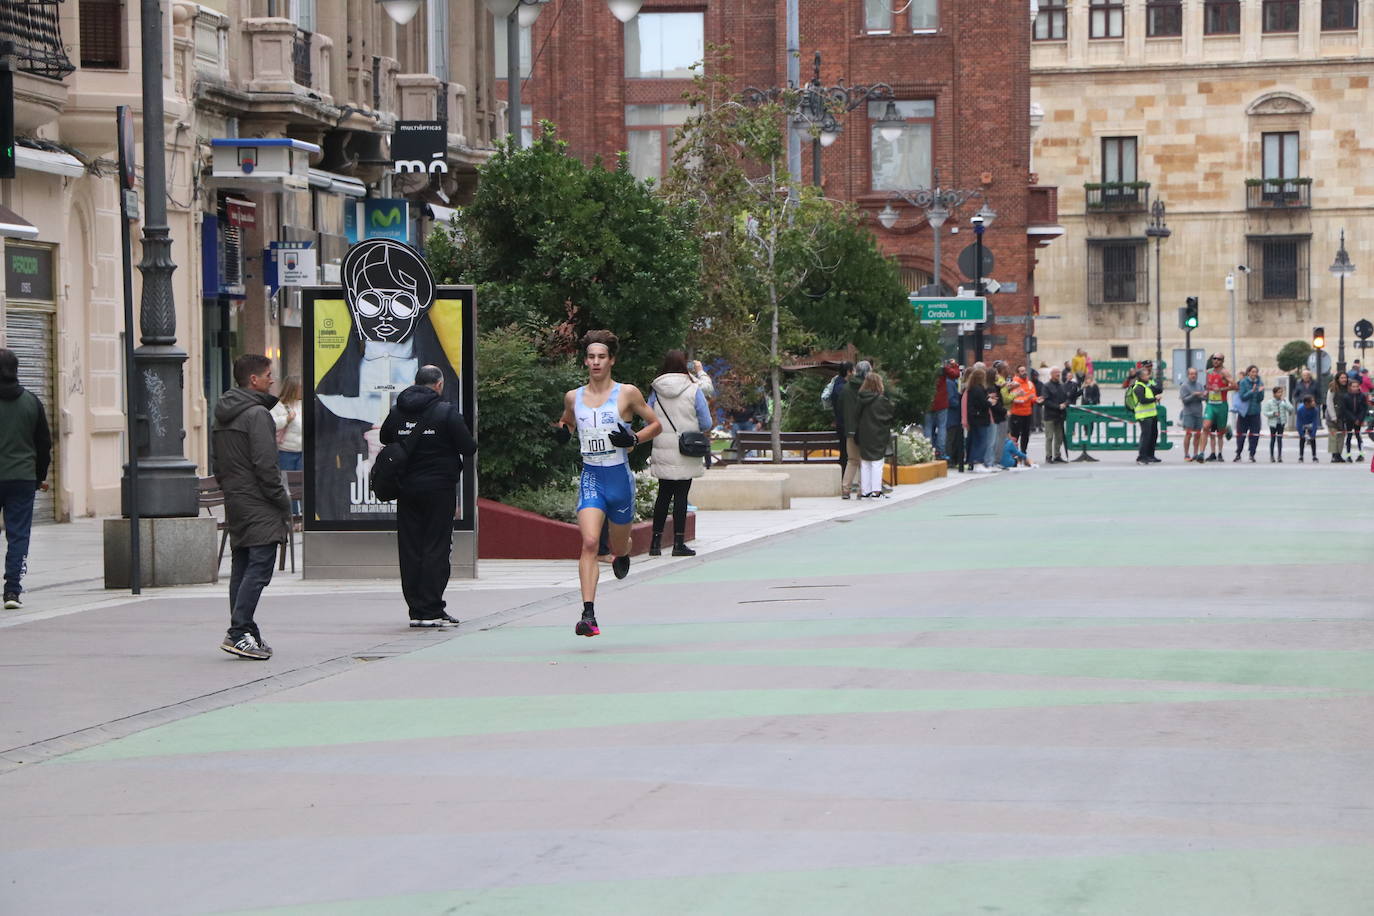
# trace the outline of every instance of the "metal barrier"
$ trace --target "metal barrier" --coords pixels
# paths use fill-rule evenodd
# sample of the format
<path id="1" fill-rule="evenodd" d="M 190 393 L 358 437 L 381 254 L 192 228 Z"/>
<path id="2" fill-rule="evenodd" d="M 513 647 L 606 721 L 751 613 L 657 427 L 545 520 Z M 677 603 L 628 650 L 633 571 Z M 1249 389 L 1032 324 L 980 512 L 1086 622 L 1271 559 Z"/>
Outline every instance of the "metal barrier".
<path id="1" fill-rule="evenodd" d="M 1137 366 L 1135 360 L 1099 360 L 1094 363 L 1093 370 L 1094 379 L 1100 385 L 1117 385 L 1126 383 L 1129 372 Z M 1167 362 L 1161 361 L 1159 366 L 1155 367 L 1155 378 L 1166 378 Z"/>
<path id="2" fill-rule="evenodd" d="M 1132 409 L 1117 405 L 1099 405 L 1091 408 L 1075 406 L 1068 407 L 1065 423 L 1065 443 L 1067 451 L 1080 450 L 1082 454 L 1072 461 L 1097 461 L 1087 454 L 1089 450 L 1112 451 L 1137 451 L 1139 447 L 1139 426 Z M 1170 424 L 1165 406 L 1158 406 L 1159 435 L 1156 450 L 1170 450 L 1174 446 L 1168 439 L 1168 428 Z"/>

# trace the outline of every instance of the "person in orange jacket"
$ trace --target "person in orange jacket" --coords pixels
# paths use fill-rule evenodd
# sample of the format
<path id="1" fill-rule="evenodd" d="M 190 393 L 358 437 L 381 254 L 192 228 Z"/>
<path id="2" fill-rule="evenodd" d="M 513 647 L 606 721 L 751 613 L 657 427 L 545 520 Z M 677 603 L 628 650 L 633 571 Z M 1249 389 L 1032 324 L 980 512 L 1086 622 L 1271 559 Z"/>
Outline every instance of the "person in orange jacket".
<path id="1" fill-rule="evenodd" d="M 1027 451 L 1035 405 L 1043 402 L 1044 398 L 1038 395 L 1033 381 L 1029 378 L 1026 366 L 1022 365 L 1017 368 L 1015 375 L 1009 384 L 1012 394 L 1012 402 L 1010 408 L 1010 435 L 1018 444 L 1021 451 Z"/>

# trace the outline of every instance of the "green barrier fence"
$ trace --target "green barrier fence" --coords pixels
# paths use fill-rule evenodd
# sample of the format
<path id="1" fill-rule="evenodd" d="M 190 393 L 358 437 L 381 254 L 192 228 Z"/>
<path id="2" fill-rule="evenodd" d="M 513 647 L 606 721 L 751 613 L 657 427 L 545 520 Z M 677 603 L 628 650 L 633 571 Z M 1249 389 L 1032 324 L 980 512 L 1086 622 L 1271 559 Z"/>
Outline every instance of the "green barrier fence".
<path id="1" fill-rule="evenodd" d="M 1095 381 L 1100 385 L 1118 385 L 1125 382 L 1128 374 L 1135 366 L 1135 360 L 1103 360 L 1094 362 L 1093 369 Z M 1167 378 L 1167 363 L 1161 362 L 1155 371 L 1156 378 Z M 1041 369 L 1042 377 L 1047 377 L 1045 371 Z"/>
<path id="2" fill-rule="evenodd" d="M 1080 450 L 1081 454 L 1073 461 L 1096 461 L 1088 455 L 1088 451 L 1137 451 L 1139 447 L 1139 425 L 1132 409 L 1118 405 L 1098 405 L 1090 408 L 1071 406 L 1067 411 L 1065 427 L 1066 447 L 1068 451 Z M 1173 445 L 1168 439 L 1169 422 L 1166 408 L 1162 405 L 1158 408 L 1159 430 L 1157 450 L 1170 450 Z"/>

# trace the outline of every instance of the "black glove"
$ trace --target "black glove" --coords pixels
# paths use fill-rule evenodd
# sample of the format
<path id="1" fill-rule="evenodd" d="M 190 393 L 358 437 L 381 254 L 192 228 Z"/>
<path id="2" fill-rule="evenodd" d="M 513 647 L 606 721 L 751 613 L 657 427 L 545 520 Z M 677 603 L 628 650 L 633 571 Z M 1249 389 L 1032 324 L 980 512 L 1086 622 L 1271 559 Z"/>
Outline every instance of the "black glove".
<path id="1" fill-rule="evenodd" d="M 571 432 L 565 425 L 559 424 L 554 428 L 553 437 L 559 445 L 563 445 L 569 442 L 571 438 Z"/>
<path id="2" fill-rule="evenodd" d="M 617 428 L 609 433 L 608 438 L 609 442 L 614 446 L 622 448 L 627 448 L 632 447 L 638 444 L 637 438 L 632 428 L 628 425 L 622 422 Z"/>

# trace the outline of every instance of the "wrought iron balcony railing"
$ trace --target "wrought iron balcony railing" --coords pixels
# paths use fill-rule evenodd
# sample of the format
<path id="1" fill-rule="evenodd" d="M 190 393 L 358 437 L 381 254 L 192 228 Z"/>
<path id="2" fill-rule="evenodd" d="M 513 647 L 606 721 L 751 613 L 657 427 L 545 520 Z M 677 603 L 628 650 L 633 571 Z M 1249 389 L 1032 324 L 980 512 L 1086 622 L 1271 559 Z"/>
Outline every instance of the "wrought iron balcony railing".
<path id="1" fill-rule="evenodd" d="M 1144 212 L 1148 210 L 1149 182 L 1134 181 L 1130 182 L 1112 182 L 1090 183 L 1084 185 L 1087 212 Z"/>
<path id="2" fill-rule="evenodd" d="M 1295 177 L 1297 178 L 1280 178 L 1246 179 L 1247 210 L 1294 209 L 1309 209 L 1311 205 L 1311 178 Z"/>

